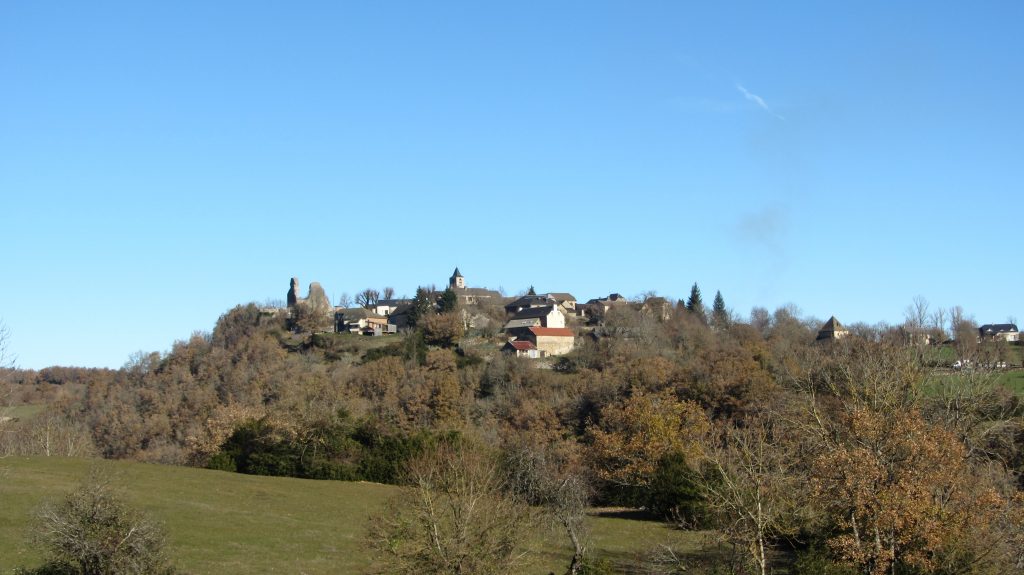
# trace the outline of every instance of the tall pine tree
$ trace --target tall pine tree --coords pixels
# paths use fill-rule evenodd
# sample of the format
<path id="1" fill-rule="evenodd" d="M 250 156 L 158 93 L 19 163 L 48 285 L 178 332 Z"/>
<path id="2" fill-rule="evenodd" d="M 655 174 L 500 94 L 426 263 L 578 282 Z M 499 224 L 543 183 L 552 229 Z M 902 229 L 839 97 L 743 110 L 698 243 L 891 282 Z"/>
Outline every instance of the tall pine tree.
<path id="1" fill-rule="evenodd" d="M 439 309 L 440 313 L 447 313 L 455 310 L 457 305 L 457 296 L 453 290 L 449 287 L 442 294 L 439 300 Z"/>
<path id="2" fill-rule="evenodd" d="M 700 290 L 696 281 L 691 288 L 691 292 L 686 304 L 686 309 L 697 316 L 702 321 L 706 322 L 706 314 Z"/>
<path id="3" fill-rule="evenodd" d="M 720 328 L 725 328 L 728 324 L 728 313 L 726 309 L 724 299 L 720 291 L 717 291 L 713 304 L 712 313 L 712 322 L 715 327 Z"/>

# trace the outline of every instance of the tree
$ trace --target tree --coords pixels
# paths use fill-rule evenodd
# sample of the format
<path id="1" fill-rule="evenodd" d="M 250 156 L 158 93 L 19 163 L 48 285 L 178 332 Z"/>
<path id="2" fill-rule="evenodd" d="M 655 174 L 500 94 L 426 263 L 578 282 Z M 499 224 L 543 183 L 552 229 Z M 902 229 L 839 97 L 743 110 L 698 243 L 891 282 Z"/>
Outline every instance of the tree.
<path id="1" fill-rule="evenodd" d="M 913 298 L 911 305 L 907 306 L 904 312 L 907 327 L 913 330 L 919 331 L 924 329 L 927 325 L 929 317 L 929 302 L 923 296 L 919 295 Z"/>
<path id="2" fill-rule="evenodd" d="M 443 442 L 434 450 L 409 462 L 407 475 L 411 488 L 391 503 L 385 512 L 371 519 L 368 536 L 370 545 L 378 552 L 386 573 L 413 573 L 455 575 L 467 574 L 496 575 L 520 572 L 521 564 L 528 551 L 525 545 L 535 520 L 534 514 L 522 499 L 509 492 L 507 480 L 495 455 L 487 450 L 464 443 Z"/>
<path id="3" fill-rule="evenodd" d="M 426 288 L 418 286 L 409 315 L 409 321 L 411 326 L 417 326 L 427 317 L 435 313 L 435 298 L 432 292 Z"/>
<path id="4" fill-rule="evenodd" d="M 9 355 L 8 347 L 10 334 L 9 330 L 4 322 L 0 319 L 0 434 L 4 433 L 3 429 L 9 422 L 8 412 L 14 391 L 12 382 L 8 381 L 9 375 L 9 370 L 13 369 L 14 365 L 14 360 Z M 0 457 L 4 454 L 0 452 Z"/>
<path id="5" fill-rule="evenodd" d="M 531 296 L 535 296 L 537 295 L 533 285 L 531 285 L 528 290 L 527 295 Z"/>
<path id="6" fill-rule="evenodd" d="M 374 306 L 380 298 L 379 292 L 374 289 L 368 288 L 358 293 L 355 297 L 355 301 L 358 306 L 366 308 L 370 308 Z"/>
<path id="7" fill-rule="evenodd" d="M 725 303 L 720 291 L 716 291 L 716 295 L 713 303 L 712 320 L 712 324 L 719 329 L 727 327 L 729 322 L 728 312 L 726 308 Z"/>
<path id="8" fill-rule="evenodd" d="M 709 424 L 705 415 L 695 402 L 681 401 L 669 390 L 648 394 L 634 388 L 629 397 L 602 410 L 597 424 L 592 424 L 589 429 L 591 440 L 591 459 L 599 478 L 615 485 L 631 487 L 648 487 L 661 458 L 672 453 L 680 453 L 689 461 L 698 461 L 701 453 L 700 439 L 707 432 Z"/>
<path id="9" fill-rule="evenodd" d="M 827 521 L 828 545 L 835 555 L 864 575 L 907 573 L 960 573 L 1007 572 L 1005 561 L 1012 561 L 1012 553 L 999 549 L 1005 541 L 1017 541 L 1021 518 L 1015 502 L 985 474 L 998 472 L 969 465 L 968 450 L 955 432 L 925 420 L 920 411 L 923 373 L 914 353 L 898 346 L 852 342 L 822 352 L 824 362 L 808 369 L 809 386 L 805 390 L 807 420 L 799 425 L 808 441 L 801 450 L 809 455 L 810 499 Z"/>
<path id="10" fill-rule="evenodd" d="M 717 433 L 710 435 L 706 450 L 707 456 L 698 468 L 702 474 L 701 490 L 710 512 L 716 517 L 720 532 L 725 540 L 746 551 L 746 558 L 758 574 L 768 574 L 770 559 L 769 552 L 773 541 L 781 535 L 794 532 L 796 524 L 792 519 L 799 507 L 799 499 L 796 495 L 799 482 L 790 469 L 796 465 L 795 455 L 783 447 L 788 441 L 786 430 L 771 417 L 764 415 L 738 428 L 729 422 Z"/>
<path id="11" fill-rule="evenodd" d="M 705 309 L 702 300 L 701 292 L 696 281 L 692 286 L 690 295 L 686 303 L 686 309 L 690 312 L 694 314 L 703 321 L 706 321 Z"/>
<path id="12" fill-rule="evenodd" d="M 38 510 L 31 539 L 44 548 L 48 555 L 49 565 L 56 571 L 63 569 L 84 575 L 165 574 L 174 572 L 164 552 L 165 536 L 161 527 L 154 520 L 123 502 L 115 493 L 108 478 L 94 470 L 79 487 L 56 503 L 45 504 Z"/>
<path id="13" fill-rule="evenodd" d="M 394 287 L 386 286 L 382 291 L 381 298 L 385 300 L 390 300 L 394 298 L 395 292 Z"/>
<path id="14" fill-rule="evenodd" d="M 297 303 L 292 309 L 292 317 L 293 325 L 301 332 L 307 332 L 314 333 L 326 331 L 331 329 L 333 320 L 332 315 L 332 310 L 327 303 L 313 298 L 308 299 Z"/>
<path id="15" fill-rule="evenodd" d="M 464 324 L 458 313 L 450 312 L 438 314 L 431 314 L 420 320 L 418 325 L 422 328 L 424 337 L 427 343 L 447 348 L 455 346 L 464 334 Z"/>
<path id="16" fill-rule="evenodd" d="M 578 575 L 583 569 L 589 545 L 589 531 L 586 525 L 586 511 L 592 495 L 592 489 L 578 460 L 569 453 L 573 444 L 563 443 L 560 450 L 558 445 L 530 445 L 521 442 L 505 452 L 505 461 L 514 491 L 524 497 L 529 504 L 542 507 L 551 523 L 564 532 L 573 547 L 573 555 L 565 575 Z"/>
<path id="17" fill-rule="evenodd" d="M 445 289 L 438 301 L 438 311 L 443 314 L 455 311 L 458 301 L 456 293 L 449 287 Z"/>
<path id="18" fill-rule="evenodd" d="M 352 300 L 350 296 L 347 292 L 343 292 L 338 299 L 338 306 L 342 308 L 349 308 L 352 304 Z"/>

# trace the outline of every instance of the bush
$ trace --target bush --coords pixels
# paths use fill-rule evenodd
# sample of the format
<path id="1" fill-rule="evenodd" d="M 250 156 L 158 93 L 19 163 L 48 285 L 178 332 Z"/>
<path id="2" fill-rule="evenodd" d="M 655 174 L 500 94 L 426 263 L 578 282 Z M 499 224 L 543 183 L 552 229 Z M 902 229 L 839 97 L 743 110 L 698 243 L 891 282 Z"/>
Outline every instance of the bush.
<path id="1" fill-rule="evenodd" d="M 704 526 L 707 522 L 707 512 L 704 500 L 700 493 L 696 474 L 687 463 L 685 456 L 679 453 L 671 453 L 662 457 L 651 480 L 647 493 L 646 506 L 651 512 L 664 518 L 676 521 L 689 526 Z"/>
<path id="2" fill-rule="evenodd" d="M 42 547 L 48 556 L 47 565 L 30 572 L 39 575 L 64 575 L 69 574 L 96 575 L 147 574 L 169 574 L 174 572 L 164 553 L 165 536 L 161 527 L 146 515 L 130 507 L 115 495 L 107 478 L 93 471 L 83 484 L 59 502 L 44 505 L 38 512 L 31 536 L 32 541 Z"/>

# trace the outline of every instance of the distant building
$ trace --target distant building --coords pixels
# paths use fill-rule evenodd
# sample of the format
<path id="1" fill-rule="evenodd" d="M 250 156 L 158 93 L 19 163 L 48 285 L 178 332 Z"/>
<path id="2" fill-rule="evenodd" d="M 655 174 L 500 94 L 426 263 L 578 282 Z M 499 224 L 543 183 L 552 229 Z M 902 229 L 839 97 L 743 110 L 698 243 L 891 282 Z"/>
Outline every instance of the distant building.
<path id="1" fill-rule="evenodd" d="M 556 305 L 546 305 L 548 306 L 525 308 L 515 314 L 505 327 L 506 331 L 522 328 L 536 327 L 565 328 L 565 316 L 560 306 Z"/>
<path id="2" fill-rule="evenodd" d="M 490 301 L 500 301 L 502 296 L 499 292 L 483 288 L 466 287 L 465 278 L 456 266 L 452 276 L 449 279 L 449 287 L 456 295 L 460 304 L 465 305 L 473 305 Z"/>
<path id="3" fill-rule="evenodd" d="M 535 344 L 527 340 L 514 340 L 506 343 L 502 350 L 507 353 L 515 354 L 516 357 L 524 357 L 534 359 L 541 358 L 541 353 L 537 348 Z"/>
<path id="4" fill-rule="evenodd" d="M 384 330 L 387 330 L 388 320 L 384 316 L 374 313 L 374 311 L 359 307 L 361 308 L 335 308 L 335 331 L 339 333 L 361 333 L 368 329 L 373 329 L 373 326 L 384 326 Z"/>
<path id="5" fill-rule="evenodd" d="M 817 337 L 817 341 L 833 340 L 837 340 L 842 338 L 848 336 L 850 332 L 844 328 L 840 322 L 833 315 L 822 327 L 819 331 Z"/>
<path id="6" fill-rule="evenodd" d="M 565 328 L 532 327 L 528 331 L 524 339 L 533 343 L 543 356 L 562 355 L 570 352 L 574 347 L 575 338 L 572 330 Z"/>
<path id="7" fill-rule="evenodd" d="M 403 306 L 412 304 L 412 299 L 381 299 L 376 302 L 373 307 L 374 312 L 379 315 L 387 317 Z"/>
<path id="8" fill-rule="evenodd" d="M 979 329 L 979 336 L 982 341 L 991 341 L 1000 340 L 1008 342 L 1016 342 L 1020 341 L 1020 336 L 1018 328 L 1015 324 L 1008 323 L 1004 324 L 988 324 L 982 325 Z"/>

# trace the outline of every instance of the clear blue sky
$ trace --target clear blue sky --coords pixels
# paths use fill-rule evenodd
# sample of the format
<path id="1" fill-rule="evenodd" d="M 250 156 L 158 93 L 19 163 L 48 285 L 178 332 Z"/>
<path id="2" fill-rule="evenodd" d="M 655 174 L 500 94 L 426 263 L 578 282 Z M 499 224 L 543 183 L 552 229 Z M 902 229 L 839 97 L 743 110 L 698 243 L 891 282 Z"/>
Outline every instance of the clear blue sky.
<path id="1" fill-rule="evenodd" d="M 210 330 L 219 315 L 239 303 L 283 298 L 291 276 L 322 283 L 330 296 L 388 285 L 410 295 L 418 284 L 444 283 L 456 264 L 474 286 L 573 292 L 579 299 L 651 291 L 682 298 L 696 280 L 709 301 L 718 289 L 736 313 L 793 302 L 807 315 L 852 322 L 901 321 L 904 308 L 920 293 L 935 306 L 961 305 L 982 324 L 1023 315 L 1021 225 L 1024 173 L 1024 3 L 1018 2 L 304 2 L 55 2 L 16 0 L 0 3 L 0 240 L 6 248 L 0 290 L 0 311 L 20 366 L 120 366 L 134 350 L 164 351 L 196 330 Z"/>

